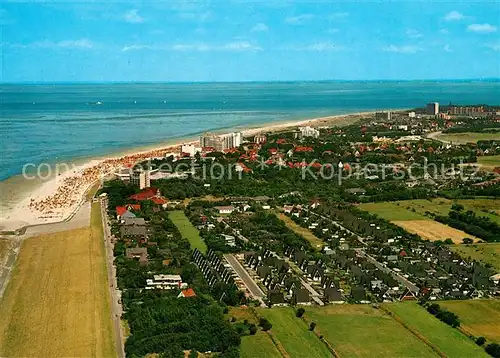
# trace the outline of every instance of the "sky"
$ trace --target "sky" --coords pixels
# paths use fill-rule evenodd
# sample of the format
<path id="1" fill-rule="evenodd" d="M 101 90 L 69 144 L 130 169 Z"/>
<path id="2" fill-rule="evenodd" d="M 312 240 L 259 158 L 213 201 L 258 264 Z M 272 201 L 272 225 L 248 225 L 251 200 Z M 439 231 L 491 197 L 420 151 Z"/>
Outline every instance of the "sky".
<path id="1" fill-rule="evenodd" d="M 225 0 L 73 1 L 16 1 L 0 0 L 1 82 L 118 81 L 248 81 L 303 80 L 475 79 L 500 77 L 500 1 L 437 1 L 423 0 L 379 1 L 361 0 L 353 1 Z"/>

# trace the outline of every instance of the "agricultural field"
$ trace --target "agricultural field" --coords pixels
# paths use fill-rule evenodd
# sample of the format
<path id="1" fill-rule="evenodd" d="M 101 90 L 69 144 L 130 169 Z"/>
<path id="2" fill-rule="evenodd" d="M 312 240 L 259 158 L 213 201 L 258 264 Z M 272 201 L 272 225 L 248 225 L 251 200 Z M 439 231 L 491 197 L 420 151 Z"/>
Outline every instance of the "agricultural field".
<path id="1" fill-rule="evenodd" d="M 443 224 L 429 219 L 424 220 L 417 220 L 395 221 L 392 222 L 411 233 L 417 234 L 425 240 L 436 241 L 450 239 L 456 244 L 460 244 L 464 238 L 470 238 L 476 240 L 478 239 L 462 231 Z"/>
<path id="2" fill-rule="evenodd" d="M 100 211 L 92 211 L 92 227 L 82 228 L 25 239 L 23 243 L 9 283 L 0 304 L 0 356 L 34 356 L 57 357 L 70 356 L 103 357 L 115 356 L 109 297 L 104 248 L 100 223 Z"/>
<path id="3" fill-rule="evenodd" d="M 389 221 L 414 220 L 418 220 L 428 218 L 424 215 L 428 212 L 433 214 L 446 216 L 451 209 L 452 205 L 456 203 L 463 205 L 465 210 L 472 210 L 479 216 L 485 216 L 500 224 L 500 200 L 484 198 L 466 199 L 451 200 L 443 198 L 434 198 L 432 199 L 418 199 L 401 201 L 359 204 L 360 209 L 376 214 Z"/>
<path id="4" fill-rule="evenodd" d="M 500 243 L 486 243 L 482 244 L 462 245 L 454 245 L 449 247 L 455 252 L 466 258 L 470 257 L 478 261 L 491 264 L 500 274 Z"/>
<path id="5" fill-rule="evenodd" d="M 489 133 L 469 132 L 464 133 L 443 133 L 438 136 L 438 140 L 450 141 L 456 144 L 476 143 L 476 142 L 484 140 L 500 140 L 500 133 Z"/>
<path id="6" fill-rule="evenodd" d="M 319 331 L 335 349 L 341 357 L 434 357 L 438 355 L 427 345 L 416 337 L 388 314 L 382 310 L 375 309 L 367 305 L 334 305 L 320 308 L 306 308 L 307 319 L 316 322 Z"/>
<path id="7" fill-rule="evenodd" d="M 458 301 L 445 301 L 439 302 L 440 306 L 454 313 L 458 316 L 461 323 L 461 329 L 466 332 L 476 337 L 482 336 L 486 338 L 488 341 L 498 343 L 500 342 L 500 301 L 496 300 L 460 300 Z"/>
<path id="8" fill-rule="evenodd" d="M 477 162 L 483 166 L 487 168 L 492 169 L 496 167 L 500 167 L 500 155 L 497 155 L 493 156 L 483 156 L 477 157 Z"/>
<path id="9" fill-rule="evenodd" d="M 302 320 L 296 317 L 293 308 L 285 307 L 287 308 L 259 309 L 258 313 L 268 319 L 273 326 L 271 330 L 273 334 L 284 348 L 290 357 L 296 357 L 321 358 L 333 356 L 324 343 L 321 342 L 314 332 L 309 331 L 306 323 Z"/>
<path id="10" fill-rule="evenodd" d="M 246 336 L 242 337 L 241 345 L 240 350 L 240 356 L 243 358 L 260 358 L 264 357 L 275 358 L 281 358 L 282 356 L 279 351 L 274 344 L 268 333 L 260 331 L 258 331 L 256 335 L 251 336 Z"/>
<path id="11" fill-rule="evenodd" d="M 394 318 L 404 323 L 406 327 L 414 332 L 427 341 L 446 356 L 453 357 L 489 357 L 487 353 L 472 340 L 457 329 L 447 325 L 430 314 L 422 307 L 415 303 L 405 302 L 407 303 L 395 303 L 383 305 L 384 309 L 391 311 L 395 315 Z"/>
<path id="12" fill-rule="evenodd" d="M 317 250 L 321 250 L 323 246 L 323 241 L 317 237 L 309 230 L 297 224 L 290 218 L 281 212 L 278 216 L 280 220 L 282 220 L 286 225 L 286 226 L 297 234 L 302 236 L 310 243 L 313 248 Z"/>
<path id="13" fill-rule="evenodd" d="M 207 246 L 199 235 L 199 231 L 195 228 L 186 216 L 183 211 L 178 210 L 169 212 L 169 217 L 175 225 L 183 237 L 187 239 L 193 249 L 197 248 L 199 250 L 204 254 L 207 250 Z"/>

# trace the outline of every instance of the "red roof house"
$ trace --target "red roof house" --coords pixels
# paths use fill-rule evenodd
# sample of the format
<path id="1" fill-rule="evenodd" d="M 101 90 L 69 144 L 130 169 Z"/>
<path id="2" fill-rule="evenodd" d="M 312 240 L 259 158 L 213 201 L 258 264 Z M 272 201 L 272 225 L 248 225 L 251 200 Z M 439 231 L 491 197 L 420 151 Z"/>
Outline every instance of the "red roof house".
<path id="1" fill-rule="evenodd" d="M 180 294 L 179 293 L 178 298 L 195 297 L 196 297 L 196 293 L 195 292 L 192 288 L 187 288 L 189 289 L 182 290 Z"/>
<path id="2" fill-rule="evenodd" d="M 136 194 L 130 196 L 129 199 L 140 201 L 152 199 L 153 197 L 157 196 L 158 192 L 158 189 L 156 188 L 148 188 Z"/>
<path id="3" fill-rule="evenodd" d="M 135 211 L 139 211 L 140 209 L 140 204 L 128 204 L 124 206 L 117 206 L 116 208 L 116 212 L 118 216 L 122 216 L 126 211 L 130 211 L 134 210 Z"/>

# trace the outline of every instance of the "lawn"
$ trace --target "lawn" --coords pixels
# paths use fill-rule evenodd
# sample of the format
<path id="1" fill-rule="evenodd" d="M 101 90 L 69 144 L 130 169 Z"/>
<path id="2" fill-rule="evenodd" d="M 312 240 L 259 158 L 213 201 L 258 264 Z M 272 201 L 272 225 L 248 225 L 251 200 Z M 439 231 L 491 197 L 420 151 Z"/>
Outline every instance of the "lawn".
<path id="1" fill-rule="evenodd" d="M 454 313 L 458 316 L 461 323 L 461 328 L 468 333 L 476 337 L 483 336 L 491 342 L 500 343 L 500 300 L 461 300 L 459 301 L 445 301 L 439 302 L 440 306 Z"/>
<path id="2" fill-rule="evenodd" d="M 282 213 L 279 214 L 279 219 L 283 221 L 286 225 L 286 226 L 297 234 L 305 238 L 310 243 L 313 248 L 317 250 L 321 250 L 323 246 L 323 241 L 314 235 L 309 229 L 302 227 L 294 222 L 291 218 Z"/>
<path id="3" fill-rule="evenodd" d="M 92 216 L 92 227 L 78 229 L 35 237 L 26 239 L 23 243 L 8 286 L 0 305 L 0 356 L 63 357 L 73 356 L 88 357 L 108 357 L 115 356 L 107 276 L 106 272 L 104 248 L 100 223 L 100 212 L 93 207 Z"/>
<path id="4" fill-rule="evenodd" d="M 242 337 L 240 351 L 240 356 L 243 358 L 261 358 L 265 357 L 274 358 L 280 358 L 282 357 L 279 351 L 274 344 L 272 340 L 268 334 L 259 330 L 256 335 L 250 336 L 246 336 Z"/>
<path id="5" fill-rule="evenodd" d="M 394 313 L 396 317 L 406 324 L 412 330 L 426 339 L 439 350 L 450 357 L 489 357 L 483 349 L 475 344 L 473 340 L 463 334 L 457 329 L 451 327 L 442 322 L 430 314 L 423 308 L 417 304 L 408 302 L 406 303 L 401 303 L 385 304 L 384 307 Z"/>
<path id="6" fill-rule="evenodd" d="M 360 204 L 359 207 L 361 209 L 377 215 L 389 221 L 415 220 L 419 220 L 426 219 L 426 217 L 416 212 L 412 212 L 411 210 L 407 210 L 400 202 L 382 202 L 378 203 L 368 203 Z"/>
<path id="7" fill-rule="evenodd" d="M 316 322 L 319 330 L 335 349 L 341 357 L 435 357 L 436 353 L 427 345 L 416 337 L 385 312 L 366 305 L 336 305 L 318 308 L 306 308 L 306 315 L 308 319 Z"/>
<path id="8" fill-rule="evenodd" d="M 293 308 L 285 307 L 287 308 L 258 309 L 258 313 L 268 319 L 273 326 L 271 330 L 274 335 L 284 348 L 290 357 L 306 357 L 310 358 L 319 357 L 317 358 L 331 357 L 332 355 L 324 343 L 321 342 L 314 332 L 309 331 L 306 323 L 300 319 L 296 318 Z"/>
<path id="9" fill-rule="evenodd" d="M 462 231 L 443 224 L 429 219 L 417 220 L 395 221 L 392 222 L 410 232 L 418 235 L 425 240 L 436 241 L 441 240 L 443 241 L 449 238 L 456 244 L 461 244 L 464 238 L 470 238 L 476 240 L 478 239 Z"/>
<path id="10" fill-rule="evenodd" d="M 199 231 L 194 227 L 186 216 L 183 211 L 178 210 L 169 212 L 169 217 L 176 226 L 182 236 L 188 240 L 190 244 L 192 249 L 196 248 L 204 254 L 207 250 L 207 246 L 199 235 Z"/>
<path id="11" fill-rule="evenodd" d="M 465 258 L 471 257 L 473 259 L 487 263 L 491 264 L 497 271 L 497 273 L 500 273 L 500 243 L 486 243 L 482 244 L 462 245 L 456 245 L 450 246 L 451 249 Z"/>
<path id="12" fill-rule="evenodd" d="M 444 133 L 439 135 L 438 139 L 446 141 L 450 141 L 454 143 L 462 144 L 469 143 L 475 143 L 482 140 L 500 140 L 500 133 L 491 133 L 467 132 L 465 133 Z"/>
<path id="13" fill-rule="evenodd" d="M 482 165 L 488 168 L 491 168 L 500 167 L 500 155 L 496 155 L 494 156 L 483 156 L 477 157 L 477 162 Z"/>
<path id="14" fill-rule="evenodd" d="M 498 215 L 493 214 L 500 206 L 500 200 L 483 198 L 451 200 L 443 198 L 434 198 L 429 200 L 425 199 L 418 199 L 401 201 L 359 204 L 360 209 L 376 214 L 389 221 L 415 220 L 426 219 L 425 212 L 446 216 L 455 202 L 463 205 L 465 210 L 472 210 L 479 216 L 485 216 L 500 224 L 500 210 Z"/>

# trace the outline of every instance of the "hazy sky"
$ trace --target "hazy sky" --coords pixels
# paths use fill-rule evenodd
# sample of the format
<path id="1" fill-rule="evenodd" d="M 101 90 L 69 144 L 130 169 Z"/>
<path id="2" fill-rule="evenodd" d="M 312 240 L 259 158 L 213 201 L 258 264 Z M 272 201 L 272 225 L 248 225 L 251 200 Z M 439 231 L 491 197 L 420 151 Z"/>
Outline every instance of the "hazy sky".
<path id="1" fill-rule="evenodd" d="M 323 1 L 170 0 L 128 1 L 41 1 L 21 2 L 0 0 L 1 81 L 5 82 L 22 81 L 237 81 L 260 80 L 385 79 L 435 79 L 500 77 L 500 1 Z"/>

